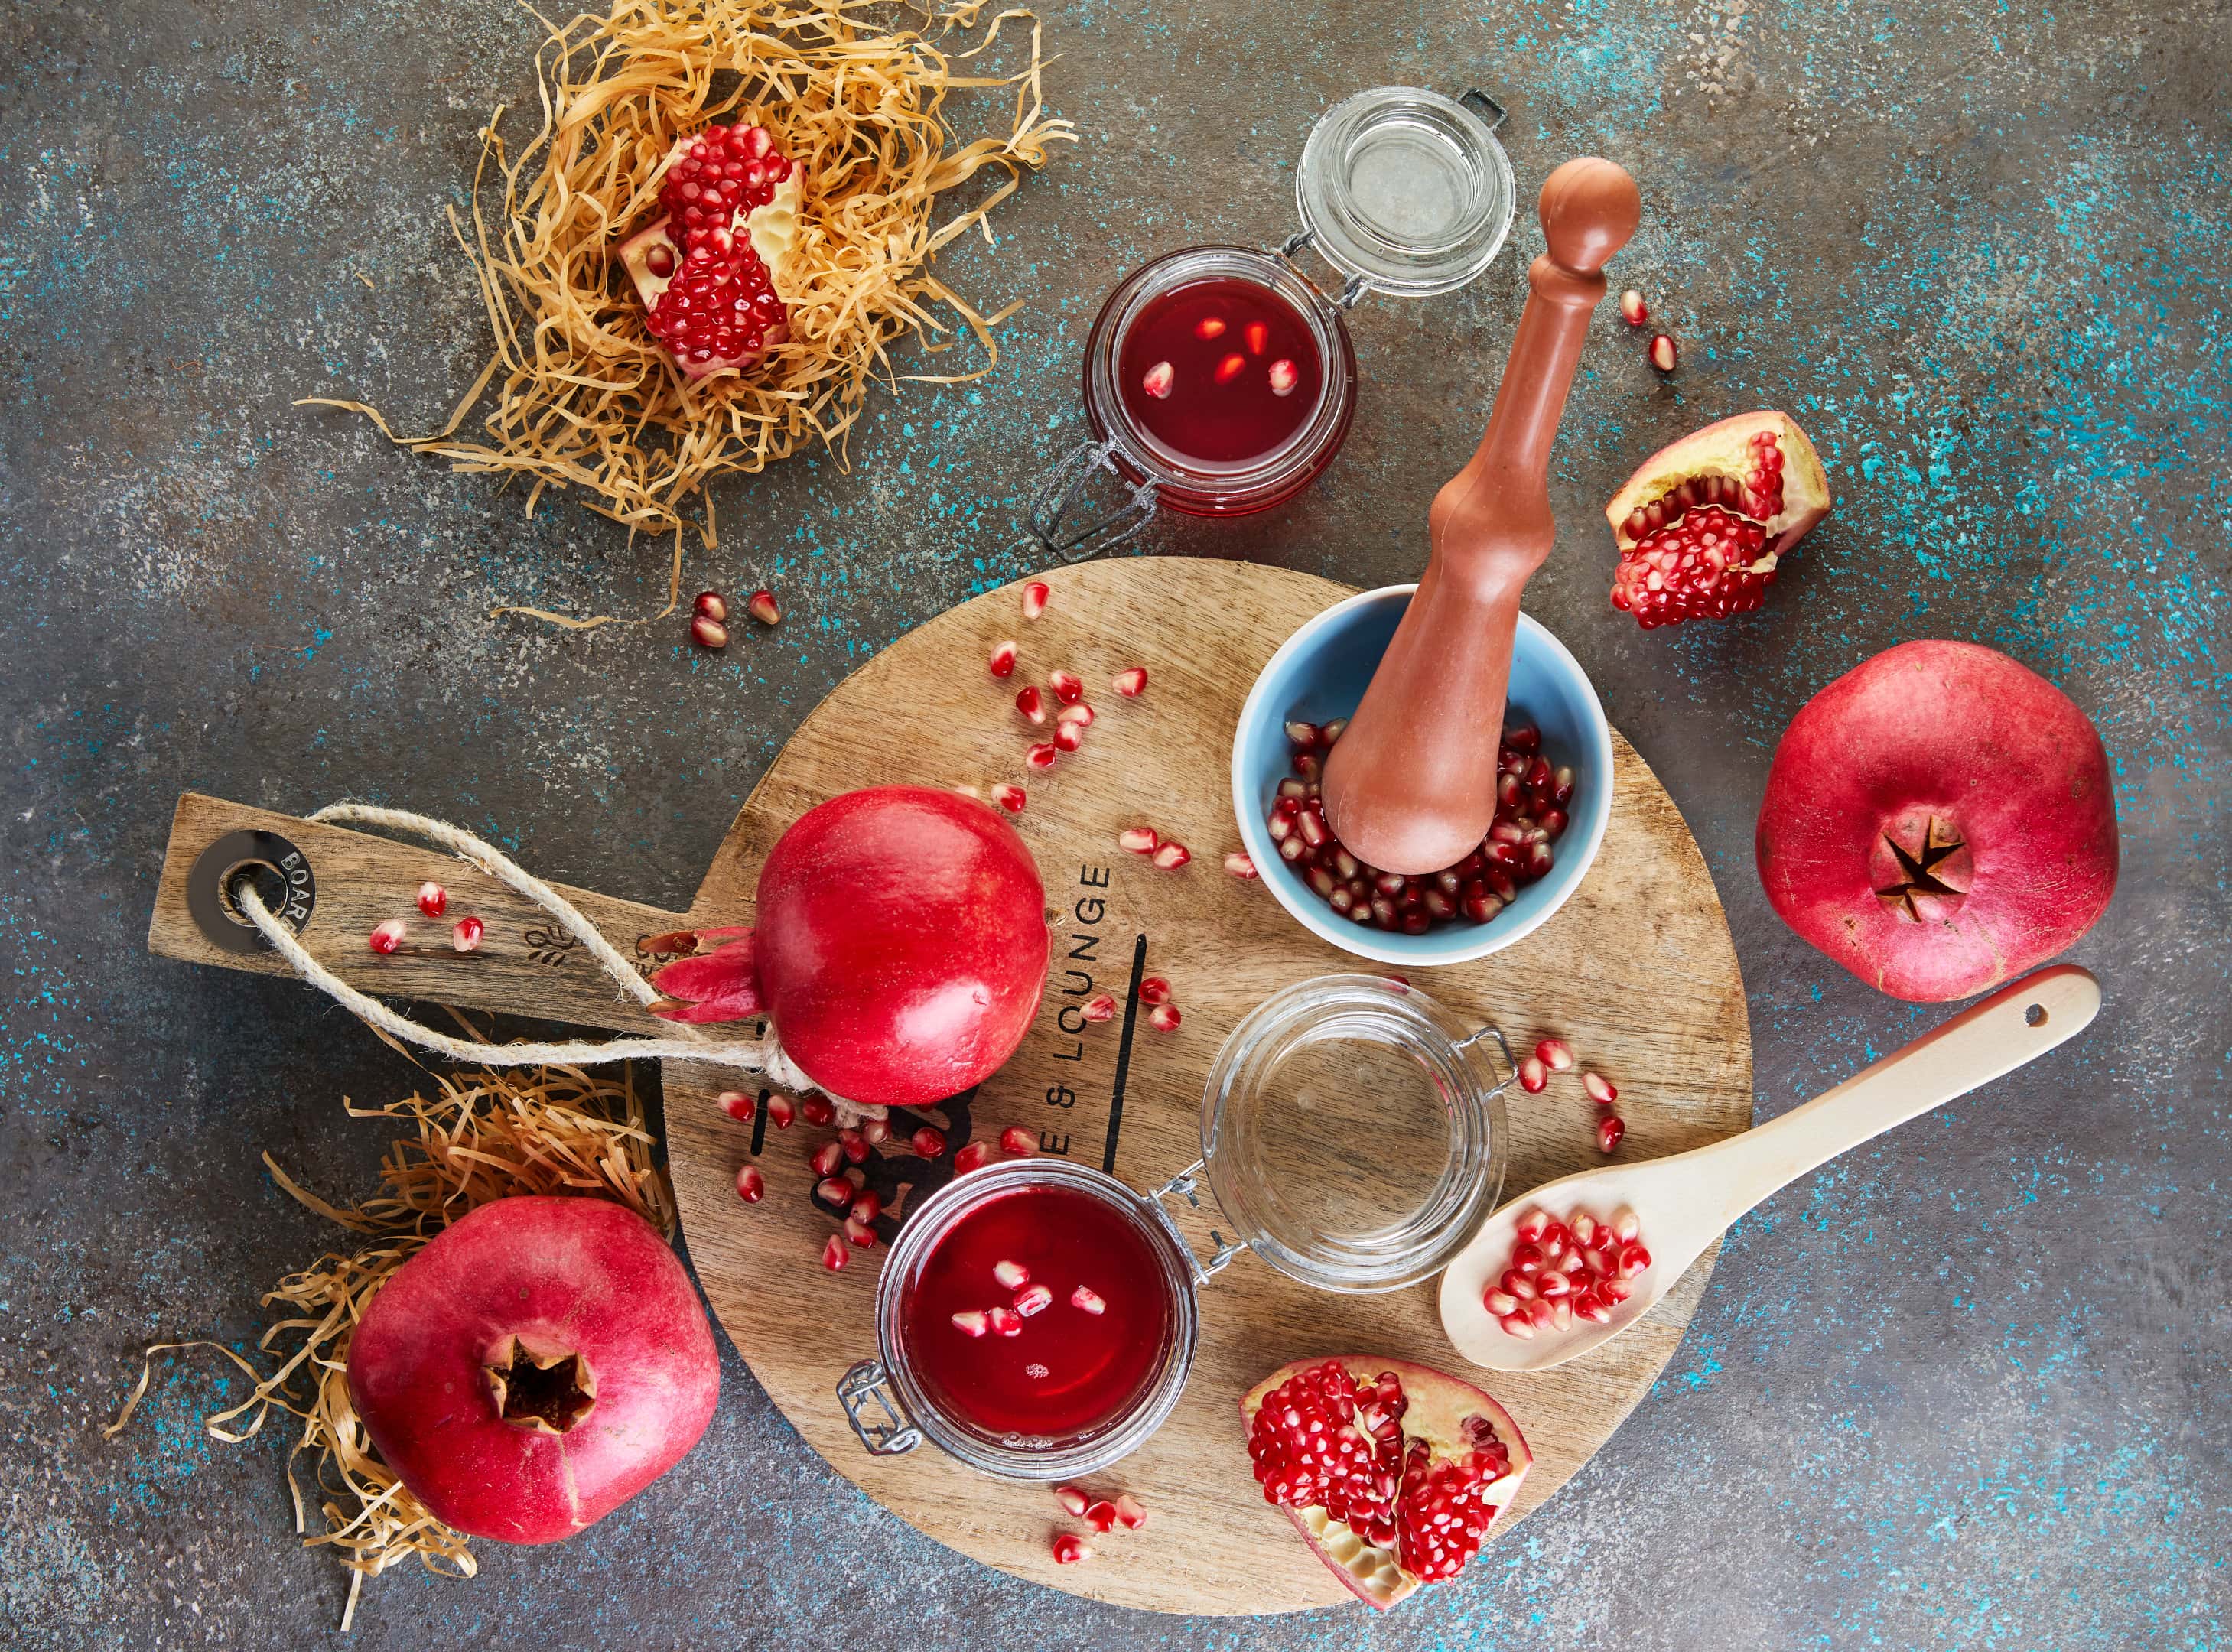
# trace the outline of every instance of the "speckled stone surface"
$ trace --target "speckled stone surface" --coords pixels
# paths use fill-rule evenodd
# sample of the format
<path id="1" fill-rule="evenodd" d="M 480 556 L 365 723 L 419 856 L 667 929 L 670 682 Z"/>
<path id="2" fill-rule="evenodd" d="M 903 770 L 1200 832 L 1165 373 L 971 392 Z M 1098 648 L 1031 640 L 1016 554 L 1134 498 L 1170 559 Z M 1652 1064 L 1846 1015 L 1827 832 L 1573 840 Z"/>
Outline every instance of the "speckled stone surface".
<path id="1" fill-rule="evenodd" d="M 1199 239 L 1273 243 L 1288 227 L 1293 163 L 1314 113 L 1351 88 L 1396 81 L 1496 92 L 1524 195 L 1569 153 L 1612 155 L 1643 180 L 1647 223 L 1615 273 L 1648 293 L 1685 348 L 1664 380 L 1609 311 L 1598 319 L 1553 473 L 1562 544 L 1528 594 L 1685 810 L 1722 890 L 1746 971 L 1763 1117 L 1831 1085 L 1940 1017 L 1873 994 L 1794 941 L 1766 908 L 1751 867 L 1751 822 L 1775 735 L 1812 690 L 1882 646 L 1923 635 L 1990 642 L 2054 677 L 2096 717 L 2114 759 L 2126 859 L 2114 908 L 2074 956 L 2104 976 L 2107 1009 L 2081 1043 L 1794 1186 L 1735 1229 L 1690 1338 L 1652 1396 L 1567 1491 L 1458 1583 L 1375 1622 L 1359 1608 L 1262 1621 L 1192 1622 L 1098 1608 L 1004 1578 L 922 1539 L 824 1468 L 729 1355 L 722 1409 L 702 1447 L 656 1488 L 569 1546 L 483 1552 L 473 1583 L 394 1572 L 367 1591 L 356 1646 L 1275 1648 L 2209 1648 L 2232 1636 L 2228 956 L 2232 355 L 2230 14 L 2219 3 L 1522 3 L 1048 8 L 1051 97 L 1090 137 L 1001 212 L 999 250 L 957 243 L 941 273 L 989 302 L 1023 300 L 989 381 L 877 396 L 844 468 L 820 455 L 717 493 L 723 548 L 691 560 L 691 582 L 777 589 L 791 618 L 709 658 L 672 622 L 571 638 L 483 615 L 498 602 L 643 613 L 664 594 L 665 554 L 559 500 L 523 521 L 518 496 L 390 449 L 356 418 L 289 405 L 301 394 L 363 392 L 412 426 L 435 424 L 484 359 L 480 314 L 446 229 L 491 106 L 531 96 L 532 16 L 492 1 L 79 6 L 16 0 L 0 32 L 0 664 L 7 741 L 0 949 L 10 987 L 0 1073 L 0 1643 L 19 1648 L 300 1647 L 333 1641 L 344 1574 L 292 1539 L 281 1434 L 217 1446 L 195 1419 L 239 1386 L 211 1356 L 161 1371 L 142 1422 L 114 1445 L 99 1435 L 151 1338 L 260 1330 L 256 1292 L 339 1236 L 277 1192 L 257 1154 L 335 1195 L 366 1188 L 386 1134 L 339 1108 L 403 1093 L 414 1071 L 302 988 L 150 960 L 141 946 L 167 817 L 188 787 L 295 813 L 347 794 L 431 811 L 492 835 L 549 877 L 678 906 L 744 791 L 816 697 L 909 626 L 1029 565 L 1015 524 L 1033 475 L 1077 432 L 1076 359 L 1100 295 L 1145 256 Z M 1302 501 L 1243 525 L 1162 524 L 1156 549 L 1261 558 L 1371 585 L 1416 571 L 1426 500 L 1475 443 L 1540 237 L 1528 217 L 1502 260 L 1461 295 L 1364 306 L 1353 321 L 1367 391 L 1340 462 Z M 1757 405 L 1788 407 L 1818 437 L 1842 497 L 1752 619 L 1645 635 L 1609 608 L 1601 499 L 1663 437 Z"/>

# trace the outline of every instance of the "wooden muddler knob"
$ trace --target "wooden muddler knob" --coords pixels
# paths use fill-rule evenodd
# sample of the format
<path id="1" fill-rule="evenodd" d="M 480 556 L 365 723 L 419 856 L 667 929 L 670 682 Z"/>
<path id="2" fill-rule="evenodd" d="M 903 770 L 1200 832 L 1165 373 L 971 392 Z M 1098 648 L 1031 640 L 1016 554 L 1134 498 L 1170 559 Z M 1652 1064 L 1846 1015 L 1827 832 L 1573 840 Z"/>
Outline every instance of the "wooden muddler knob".
<path id="1" fill-rule="evenodd" d="M 1543 185 L 1538 207 L 1548 250 L 1529 267 L 1530 291 L 1488 427 L 1472 460 L 1437 493 L 1430 511 L 1430 556 L 1417 591 L 1348 728 L 1327 757 L 1321 785 L 1331 829 L 1358 858 L 1385 870 L 1416 876 L 1457 863 L 1483 840 L 1494 817 L 1498 749 L 1522 587 L 1553 548 L 1555 531 L 1546 484 L 1549 454 L 1593 310 L 1606 290 L 1600 269 L 1638 226 L 1641 200 L 1632 176 L 1610 160 L 1582 157 L 1560 165 Z"/>

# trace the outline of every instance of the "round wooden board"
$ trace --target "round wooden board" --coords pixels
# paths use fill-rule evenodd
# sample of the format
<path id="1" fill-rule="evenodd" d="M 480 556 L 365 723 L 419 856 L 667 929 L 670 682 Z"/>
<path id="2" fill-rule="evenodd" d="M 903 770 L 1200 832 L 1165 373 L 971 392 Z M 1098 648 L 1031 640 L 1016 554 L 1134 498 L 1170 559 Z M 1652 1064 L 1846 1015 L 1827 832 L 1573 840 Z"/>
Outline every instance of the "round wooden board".
<path id="1" fill-rule="evenodd" d="M 1301 622 L 1350 592 L 1324 580 L 1256 565 L 1155 557 L 1095 563 L 1044 574 L 1054 594 L 1039 620 L 1022 620 L 1015 586 L 974 599 L 904 638 L 841 684 L 808 718 L 743 806 L 692 908 L 698 923 L 747 922 L 758 865 L 788 822 L 832 794 L 882 781 L 1027 786 L 1030 801 L 1017 823 L 1038 860 L 1057 937 L 1053 978 L 1035 1028 L 1015 1059 L 939 1125 L 985 1140 L 1016 1123 L 1043 1132 L 1052 1149 L 1147 1189 L 1197 1158 L 1200 1099 L 1209 1064 L 1231 1027 L 1273 990 L 1317 975 L 1372 967 L 1310 936 L 1257 884 L 1229 878 L 1217 863 L 1238 841 L 1230 805 L 1229 754 L 1239 707 L 1262 665 Z M 1090 1484 L 1138 1495 L 1152 1515 L 1145 1529 L 1100 1538 L 1092 1563 L 1057 1568 L 1048 1542 L 1067 1522 L 1047 1487 L 1013 1485 L 966 1469 L 927 1445 L 902 1458 L 873 1459 L 853 1436 L 833 1390 L 851 1363 L 876 1352 L 871 1316 L 881 1247 L 833 1276 L 817 1260 L 834 1224 L 810 1203 L 808 1155 L 827 1130 L 736 1124 L 717 1108 L 718 1072 L 670 1063 L 665 1087 L 672 1168 L 689 1248 L 717 1314 L 771 1396 L 811 1445 L 870 1495 L 929 1535 L 999 1569 L 1078 1594 L 1147 1610 L 1252 1615 L 1324 1606 L 1352 1598 L 1262 1497 L 1249 1471 L 1236 1398 L 1282 1361 L 1346 1351 L 1413 1359 L 1478 1377 L 1441 1334 L 1432 1283 L 1368 1299 L 1319 1294 L 1243 1256 L 1203 1290 L 1199 1353 L 1182 1405 L 1152 1441 Z M 1516 1044 L 1556 1030 L 1621 1085 L 1626 1156 L 1679 1152 L 1748 1128 L 1751 1105 L 1749 1023 L 1737 962 L 1712 881 L 1679 813 L 1640 757 L 1615 733 L 1615 794 L 1607 840 L 1582 886 L 1553 920 L 1523 942 L 1479 962 L 1418 973 L 1418 983 L 1463 1014 L 1499 1023 Z M 1645 1320 L 1590 1357 L 1546 1373 L 1486 1382 L 1522 1426 L 1536 1459 L 1508 1526 L 1555 1492 L 1612 1433 L 1674 1351 L 1711 1270 L 1711 1250 Z M 1595 1163 L 1594 1109 L 1570 1075 L 1534 1098 L 1512 1089 L 1507 1196 Z M 1081 751 L 1027 775 L 1014 690 L 1059 666 L 1080 672 L 1100 714 Z M 1124 1018 L 1078 1030 L 1073 1006 L 1096 990 L 1126 997 L 1137 956 L 1173 983 L 1184 1025 L 1167 1035 L 1138 1020 L 1110 1145 Z M 1116 849 L 1118 830 L 1144 822 L 1191 845 L 1193 863 L 1170 873 Z M 747 1207 L 734 1194 L 736 1170 L 755 1154 L 768 1180 L 765 1202 Z M 1106 688 L 1114 671 L 1135 663 L 1151 669 L 1146 695 L 1126 701 Z M 983 663 L 1001 638 L 1022 645 L 1015 677 L 993 680 Z M 886 1176 L 928 1168 L 905 1155 L 879 1162 Z"/>

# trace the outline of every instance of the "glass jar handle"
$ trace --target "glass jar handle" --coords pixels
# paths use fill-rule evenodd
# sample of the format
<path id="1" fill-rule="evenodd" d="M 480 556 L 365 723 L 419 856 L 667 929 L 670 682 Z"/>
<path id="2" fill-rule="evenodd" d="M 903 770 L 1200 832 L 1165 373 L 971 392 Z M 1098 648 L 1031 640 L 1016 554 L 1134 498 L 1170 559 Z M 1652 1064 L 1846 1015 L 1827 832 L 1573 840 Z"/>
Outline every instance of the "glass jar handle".
<path id="1" fill-rule="evenodd" d="M 1205 1160 L 1197 1160 L 1192 1165 L 1154 1191 L 1146 1202 L 1187 1258 L 1197 1286 L 1203 1285 L 1249 1247 L 1244 1241 L 1227 1241 L 1214 1227 L 1209 1234 L 1217 1248 L 1206 1260 L 1197 1258 L 1163 1203 L 1173 1194 L 1183 1197 L 1192 1209 L 1201 1210 L 1197 1177 L 1205 1169 Z"/>
<path id="2" fill-rule="evenodd" d="M 905 1420 L 888 1387 L 888 1374 L 879 1360 L 870 1359 L 856 1363 L 842 1376 L 835 1389 L 852 1428 L 866 1448 L 873 1455 L 897 1455 L 913 1451 L 923 1441 L 919 1430 Z M 872 1399 L 879 1404 L 885 1421 L 878 1422 L 865 1418 L 862 1411 Z"/>
<path id="3" fill-rule="evenodd" d="M 1048 554 L 1068 562 L 1106 553 L 1139 534 L 1154 519 L 1158 507 L 1156 483 L 1151 480 L 1128 485 L 1130 498 L 1123 506 L 1063 537 L 1062 521 L 1096 472 L 1104 468 L 1123 483 L 1113 460 L 1115 442 L 1083 443 L 1064 456 L 1044 475 L 1034 496 L 1026 522 L 1031 535 Z"/>

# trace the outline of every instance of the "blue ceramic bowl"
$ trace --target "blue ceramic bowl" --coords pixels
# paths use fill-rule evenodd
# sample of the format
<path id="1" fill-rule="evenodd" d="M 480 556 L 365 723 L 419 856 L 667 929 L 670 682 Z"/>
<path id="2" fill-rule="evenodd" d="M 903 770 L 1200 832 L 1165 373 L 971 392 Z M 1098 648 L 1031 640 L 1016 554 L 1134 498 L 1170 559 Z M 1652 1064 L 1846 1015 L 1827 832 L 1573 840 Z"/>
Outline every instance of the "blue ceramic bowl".
<path id="1" fill-rule="evenodd" d="M 1295 920 L 1334 946 L 1359 956 L 1399 966 L 1432 967 L 1478 958 L 1513 944 L 1547 921 L 1580 884 L 1601 845 L 1609 819 L 1612 763 L 1609 725 L 1589 680 L 1568 650 L 1524 612 L 1520 616 L 1507 716 L 1534 722 L 1541 731 L 1543 752 L 1554 764 L 1573 765 L 1579 780 L 1551 874 L 1521 889 L 1516 900 L 1483 926 L 1460 920 L 1414 936 L 1359 924 L 1333 911 L 1279 855 L 1265 825 L 1280 781 L 1292 776 L 1292 751 L 1283 727 L 1290 718 L 1320 723 L 1353 714 L 1417 587 L 1407 584 L 1359 593 L 1318 614 L 1285 641 L 1262 670 L 1241 710 L 1232 757 L 1232 787 L 1238 828 L 1263 882 Z"/>

